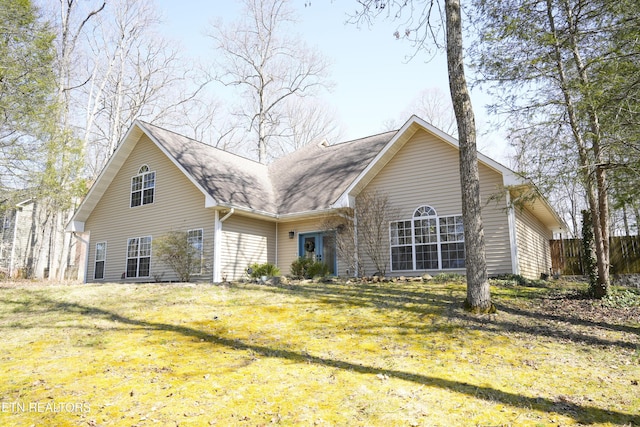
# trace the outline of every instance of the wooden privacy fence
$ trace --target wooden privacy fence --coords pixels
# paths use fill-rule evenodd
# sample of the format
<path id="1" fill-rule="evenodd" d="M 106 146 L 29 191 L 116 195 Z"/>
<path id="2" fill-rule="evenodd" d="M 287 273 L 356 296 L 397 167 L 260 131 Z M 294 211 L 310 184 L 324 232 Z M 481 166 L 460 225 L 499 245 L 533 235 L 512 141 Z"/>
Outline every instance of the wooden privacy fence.
<path id="1" fill-rule="evenodd" d="M 610 238 L 610 250 L 611 274 L 636 274 L 640 273 L 640 236 L 618 236 Z M 582 242 L 580 239 L 567 239 L 563 240 L 551 240 L 550 244 L 553 272 L 565 275 L 583 275 Z"/>

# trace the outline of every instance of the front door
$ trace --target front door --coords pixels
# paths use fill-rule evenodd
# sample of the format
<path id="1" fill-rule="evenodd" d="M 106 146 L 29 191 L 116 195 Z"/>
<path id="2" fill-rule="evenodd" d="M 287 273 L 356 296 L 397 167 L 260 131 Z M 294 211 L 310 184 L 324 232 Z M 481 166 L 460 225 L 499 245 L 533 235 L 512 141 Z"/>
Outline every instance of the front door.
<path id="1" fill-rule="evenodd" d="M 332 233 L 301 233 L 299 236 L 299 256 L 309 258 L 315 261 L 325 263 L 329 268 L 330 275 L 335 275 L 336 269 L 336 254 L 335 235 Z"/>

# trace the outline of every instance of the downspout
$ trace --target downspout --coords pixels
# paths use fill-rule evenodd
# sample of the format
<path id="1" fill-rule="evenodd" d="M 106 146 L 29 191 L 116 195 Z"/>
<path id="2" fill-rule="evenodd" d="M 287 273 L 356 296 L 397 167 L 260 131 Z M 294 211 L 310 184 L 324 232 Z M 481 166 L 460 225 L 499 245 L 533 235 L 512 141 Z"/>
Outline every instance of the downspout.
<path id="1" fill-rule="evenodd" d="M 511 202 L 511 198 L 510 193 L 508 189 L 506 189 L 506 196 L 507 214 L 509 235 L 511 258 L 511 269 L 513 274 L 518 275 L 520 274 L 518 255 L 517 238 L 517 233 L 515 211 L 514 207 Z"/>
<path id="2" fill-rule="evenodd" d="M 215 209 L 214 216 L 214 243 L 213 266 L 213 275 L 212 279 L 214 283 L 220 283 L 222 280 L 221 264 L 222 232 L 222 223 L 225 221 L 234 213 L 235 209 L 231 208 L 229 212 L 220 219 L 220 211 Z"/>

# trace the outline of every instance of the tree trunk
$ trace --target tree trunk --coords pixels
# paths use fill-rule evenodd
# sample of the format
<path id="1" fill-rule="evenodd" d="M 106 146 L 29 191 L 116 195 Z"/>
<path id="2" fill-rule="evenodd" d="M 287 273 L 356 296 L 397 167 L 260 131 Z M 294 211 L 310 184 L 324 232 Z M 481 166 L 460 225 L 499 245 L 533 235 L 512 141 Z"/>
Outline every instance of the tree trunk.
<path id="1" fill-rule="evenodd" d="M 485 246 L 483 226 L 481 214 L 480 193 L 476 141 L 475 120 L 464 73 L 462 33 L 460 7 L 460 0 L 445 0 L 446 24 L 446 44 L 449 84 L 458 128 L 460 163 L 460 177 L 462 197 L 462 209 L 465 243 L 465 259 L 467 278 L 467 298 L 464 305 L 469 311 L 486 313 L 495 310 L 491 302 L 485 254 Z"/>

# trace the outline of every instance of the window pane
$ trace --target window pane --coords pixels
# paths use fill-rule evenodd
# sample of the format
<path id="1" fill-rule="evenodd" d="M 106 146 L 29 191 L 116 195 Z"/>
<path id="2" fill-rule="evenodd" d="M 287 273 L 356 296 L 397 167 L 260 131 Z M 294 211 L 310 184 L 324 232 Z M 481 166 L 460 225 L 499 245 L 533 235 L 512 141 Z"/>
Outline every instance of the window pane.
<path id="1" fill-rule="evenodd" d="M 143 191 L 142 204 L 148 204 L 153 203 L 154 199 L 154 188 L 150 188 L 152 189 L 146 189 Z"/>
<path id="2" fill-rule="evenodd" d="M 151 256 L 151 237 L 142 237 L 140 239 L 139 256 L 142 257 L 147 257 Z"/>
<path id="3" fill-rule="evenodd" d="M 189 243 L 197 252 L 201 253 L 203 248 L 203 230 L 199 229 L 197 230 L 189 230 L 188 232 L 188 236 L 187 238 Z"/>
<path id="4" fill-rule="evenodd" d="M 440 218 L 440 226 L 441 242 L 459 242 L 464 240 L 464 234 L 462 218 L 461 216 L 451 216 L 449 217 L 444 217 Z"/>
<path id="5" fill-rule="evenodd" d="M 126 277 L 137 277 L 138 258 L 132 258 L 127 260 L 127 264 Z"/>
<path id="6" fill-rule="evenodd" d="M 436 216 L 436 211 L 430 206 L 422 206 L 420 207 L 414 211 L 414 215 L 413 216 L 414 218 L 418 217 L 435 216 Z"/>
<path id="7" fill-rule="evenodd" d="M 429 269 L 438 269 L 438 258 L 437 245 L 434 244 L 430 245 L 416 245 L 416 269 L 420 270 Z"/>
<path id="8" fill-rule="evenodd" d="M 441 245 L 442 259 L 442 268 L 444 269 L 465 268 L 465 252 L 464 243 L 449 243 Z"/>
<path id="9" fill-rule="evenodd" d="M 138 255 L 138 245 L 139 241 L 137 238 L 133 238 L 128 240 L 128 244 L 127 257 L 130 258 L 137 257 Z"/>
<path id="10" fill-rule="evenodd" d="M 398 221 L 390 223 L 391 231 L 391 245 L 410 245 L 412 237 L 411 221 Z"/>
<path id="11" fill-rule="evenodd" d="M 104 261 L 106 257 L 106 243 L 104 242 L 99 242 L 97 243 L 96 244 L 96 249 L 95 260 L 98 261 Z"/>
<path id="12" fill-rule="evenodd" d="M 437 237 L 436 218 L 431 218 L 429 219 L 418 219 L 414 221 L 415 233 L 415 244 L 432 243 L 437 243 Z"/>
<path id="13" fill-rule="evenodd" d="M 104 277 L 104 266 L 105 262 L 103 261 L 96 261 L 95 266 L 94 278 L 97 279 L 103 279 Z"/>
<path id="14" fill-rule="evenodd" d="M 140 191 L 142 188 L 142 176 L 136 176 L 132 178 L 131 189 L 131 191 Z"/>
<path id="15" fill-rule="evenodd" d="M 392 261 L 392 270 L 413 270 L 412 251 L 412 247 L 410 246 L 391 247 Z"/>
<path id="16" fill-rule="evenodd" d="M 131 207 L 133 207 L 140 206 L 142 203 L 142 192 L 140 191 L 136 191 L 138 192 L 133 192 L 131 195 Z"/>
<path id="17" fill-rule="evenodd" d="M 141 257 L 139 260 L 139 271 L 138 273 L 139 277 L 145 277 L 149 276 L 150 272 L 150 257 Z"/>
<path id="18" fill-rule="evenodd" d="M 144 188 L 151 188 L 155 186 L 155 172 L 151 172 L 144 175 Z"/>

